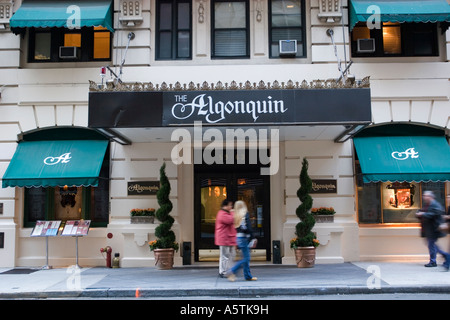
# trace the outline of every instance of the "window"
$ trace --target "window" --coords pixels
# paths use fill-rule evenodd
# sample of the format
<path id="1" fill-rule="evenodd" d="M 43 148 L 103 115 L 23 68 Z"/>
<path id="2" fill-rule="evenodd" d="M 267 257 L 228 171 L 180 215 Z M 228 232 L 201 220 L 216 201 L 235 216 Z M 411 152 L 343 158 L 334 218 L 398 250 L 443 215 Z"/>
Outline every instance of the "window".
<path id="1" fill-rule="evenodd" d="M 360 23 L 356 25 L 351 34 L 352 44 L 352 55 L 356 57 L 381 57 L 404 56 L 438 56 L 437 23 L 397 23 L 383 22 L 380 29 L 368 29 L 365 23 Z"/>
<path id="2" fill-rule="evenodd" d="M 163 60 L 191 59 L 192 54 L 191 46 L 192 41 L 191 10 L 191 1 L 161 0 L 157 2 L 156 37 L 156 60 Z"/>
<path id="3" fill-rule="evenodd" d="M 61 221 L 86 219 L 92 221 L 91 226 L 96 227 L 105 227 L 108 222 L 109 212 L 108 184 L 106 179 L 106 188 L 100 182 L 98 187 L 53 187 L 25 188 L 25 204 L 24 227 L 34 227 L 37 220 L 63 220 Z"/>
<path id="4" fill-rule="evenodd" d="M 399 223 L 417 223 L 419 222 L 415 215 L 418 209 L 422 207 L 422 192 L 428 190 L 433 191 L 437 201 L 445 207 L 445 183 L 441 182 L 424 182 L 420 183 L 410 182 L 392 182 L 362 183 L 362 174 L 357 174 L 358 218 L 359 216 L 359 223 L 368 224 Z M 360 171 L 358 163 L 355 170 Z"/>
<path id="5" fill-rule="evenodd" d="M 249 58 L 249 22 L 248 18 L 249 6 L 248 1 L 227 1 L 213 0 L 212 25 L 212 51 L 211 56 L 214 58 Z"/>
<path id="6" fill-rule="evenodd" d="M 107 61 L 111 60 L 111 34 L 106 28 L 100 27 L 92 27 L 94 28 L 70 29 L 57 28 L 49 29 L 40 29 L 30 28 L 29 39 L 29 49 L 28 62 L 62 62 L 85 61 Z"/>
<path id="7" fill-rule="evenodd" d="M 295 1 L 273 0 L 270 3 L 269 37 L 270 57 L 280 57 L 279 52 L 279 40 L 297 40 L 297 50 L 296 57 L 305 57 L 306 53 L 304 21 L 305 14 L 304 13 L 304 1 L 300 0 Z"/>
<path id="8" fill-rule="evenodd" d="M 91 220 L 91 227 L 106 227 L 109 220 L 109 157 L 105 156 L 99 176 L 99 182 L 97 187 L 76 187 L 72 186 L 56 187 L 39 187 L 25 188 L 24 205 L 24 227 L 34 227 L 37 220 L 61 220 L 63 221 L 84 219 Z M 105 153 L 109 155 L 109 147 Z"/>

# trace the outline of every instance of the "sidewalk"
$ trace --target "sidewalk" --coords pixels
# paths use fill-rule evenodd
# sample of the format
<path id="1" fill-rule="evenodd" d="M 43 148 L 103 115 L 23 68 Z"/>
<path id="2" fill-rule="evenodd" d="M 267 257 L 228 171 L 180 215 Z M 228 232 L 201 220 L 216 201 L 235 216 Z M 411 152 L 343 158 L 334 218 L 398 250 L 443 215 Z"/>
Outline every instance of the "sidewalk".
<path id="1" fill-rule="evenodd" d="M 0 268 L 0 299 L 19 298 L 56 298 L 67 297 L 104 298 L 109 297 L 120 298 L 143 297 L 200 297 L 235 298 L 267 296 L 334 294 L 395 293 L 450 293 L 450 272 L 445 272 L 442 267 L 432 268 L 425 268 L 422 263 L 412 262 L 388 263 L 384 262 L 357 262 L 337 264 L 317 264 L 314 268 L 300 269 L 293 265 L 251 265 L 253 275 L 258 277 L 258 281 L 245 281 L 240 272 L 235 283 L 219 277 L 217 267 L 197 265 L 175 267 L 171 270 L 158 270 L 154 267 L 146 268 L 126 268 L 112 269 L 99 267 L 93 268 L 56 268 L 48 270 L 17 268 Z"/>

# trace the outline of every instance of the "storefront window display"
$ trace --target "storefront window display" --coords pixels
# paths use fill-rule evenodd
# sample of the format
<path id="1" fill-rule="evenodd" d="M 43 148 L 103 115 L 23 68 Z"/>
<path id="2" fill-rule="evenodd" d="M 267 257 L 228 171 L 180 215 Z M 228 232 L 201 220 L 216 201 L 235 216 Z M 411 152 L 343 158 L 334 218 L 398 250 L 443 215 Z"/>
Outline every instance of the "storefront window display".
<path id="1" fill-rule="evenodd" d="M 442 182 L 424 182 L 420 183 L 412 182 L 390 182 L 364 183 L 358 178 L 357 192 L 358 198 L 358 216 L 360 224 L 418 223 L 415 213 L 422 205 L 421 193 L 426 190 L 430 190 L 435 193 L 437 201 L 444 205 L 445 201 L 445 184 Z"/>

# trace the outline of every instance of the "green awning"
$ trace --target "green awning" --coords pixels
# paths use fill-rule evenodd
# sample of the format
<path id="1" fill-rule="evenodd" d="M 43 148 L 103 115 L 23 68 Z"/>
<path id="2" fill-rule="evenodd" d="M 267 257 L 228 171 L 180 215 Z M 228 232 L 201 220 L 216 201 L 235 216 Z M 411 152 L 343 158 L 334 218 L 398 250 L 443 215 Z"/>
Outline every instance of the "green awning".
<path id="1" fill-rule="evenodd" d="M 380 20 L 382 22 L 398 22 L 402 23 L 407 22 L 439 22 L 450 21 L 450 6 L 447 0 L 411 0 L 407 1 L 401 0 L 351 0 L 349 6 L 350 23 L 349 27 L 351 31 L 358 22 L 364 22 L 377 17 L 373 14 L 379 14 Z"/>
<path id="2" fill-rule="evenodd" d="M 100 172 L 108 144 L 108 140 L 59 140 L 55 141 L 24 141 L 19 143 L 15 153 L 3 177 L 2 184 L 3 188 L 8 187 L 26 187 L 73 186 L 97 186 Z"/>
<path id="3" fill-rule="evenodd" d="M 353 139 L 360 164 L 364 182 L 392 181 L 390 182 L 399 181 L 417 182 L 424 181 L 450 181 L 450 148 L 445 137 L 441 136 L 392 136 L 388 137 L 362 137 Z"/>
<path id="4" fill-rule="evenodd" d="M 23 28 L 35 27 L 36 28 L 51 28 L 55 27 L 70 28 L 101 26 L 107 28 L 109 31 L 114 32 L 112 18 L 113 13 L 112 0 L 87 0 L 69 1 L 47 0 L 25 1 L 13 15 L 10 20 L 10 26 L 12 31 L 17 34 Z M 78 17 L 80 25 L 78 27 Z"/>

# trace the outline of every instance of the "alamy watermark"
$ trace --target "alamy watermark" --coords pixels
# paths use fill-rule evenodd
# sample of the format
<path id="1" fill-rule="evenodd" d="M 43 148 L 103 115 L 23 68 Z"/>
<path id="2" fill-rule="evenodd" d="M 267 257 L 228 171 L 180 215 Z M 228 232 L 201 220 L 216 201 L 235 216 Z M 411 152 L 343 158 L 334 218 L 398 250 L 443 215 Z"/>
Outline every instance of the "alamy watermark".
<path id="1" fill-rule="evenodd" d="M 367 28 L 371 29 L 381 29 L 381 10 L 379 6 L 375 5 L 370 5 L 365 12 L 371 14 L 367 20 L 366 23 Z"/>
<path id="2" fill-rule="evenodd" d="M 367 288 L 370 289 L 381 289 L 381 270 L 379 266 L 377 265 L 369 265 L 367 268 L 367 273 L 371 274 L 368 278 L 366 282 Z"/>
<path id="3" fill-rule="evenodd" d="M 81 269 L 77 266 L 73 265 L 69 267 L 68 267 L 66 271 L 66 273 L 70 274 L 66 281 L 66 285 L 67 289 L 80 291 L 81 289 Z"/>
<path id="4" fill-rule="evenodd" d="M 66 22 L 68 30 L 69 29 L 80 29 L 81 27 L 81 9 L 79 6 L 75 5 L 71 5 L 67 7 L 66 12 L 67 14 L 71 14 L 68 18 Z"/>
<path id="5" fill-rule="evenodd" d="M 220 130 L 217 128 L 210 128 L 203 130 L 202 121 L 194 121 L 193 136 L 188 129 L 182 128 L 178 128 L 173 131 L 170 139 L 179 143 L 171 150 L 171 159 L 174 164 L 217 164 L 259 164 L 263 165 L 260 170 L 261 175 L 273 175 L 277 173 L 279 168 L 279 129 L 259 129 L 249 128 L 245 130 L 241 128 Z M 248 159 L 246 159 L 246 150 L 248 150 Z M 207 143 L 206 147 L 203 143 Z"/>

